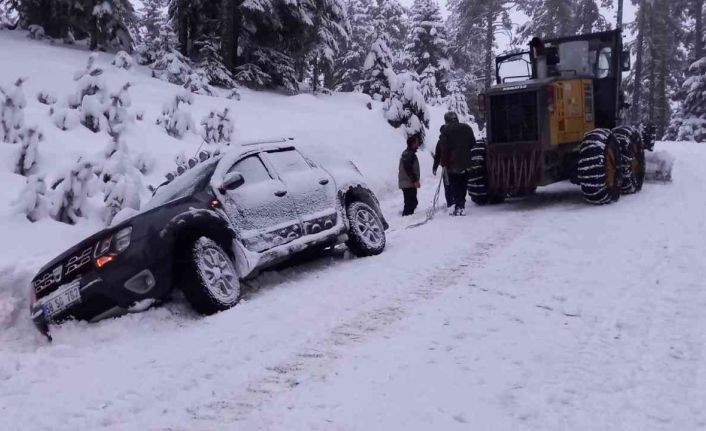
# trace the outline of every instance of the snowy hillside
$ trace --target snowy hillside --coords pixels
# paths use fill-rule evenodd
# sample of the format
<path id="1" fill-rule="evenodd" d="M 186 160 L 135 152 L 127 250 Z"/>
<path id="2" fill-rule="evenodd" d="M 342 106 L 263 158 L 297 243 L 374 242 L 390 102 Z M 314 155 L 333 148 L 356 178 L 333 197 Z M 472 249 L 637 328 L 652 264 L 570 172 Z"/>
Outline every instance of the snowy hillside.
<path id="1" fill-rule="evenodd" d="M 193 104 L 183 109 L 190 114 L 196 127 L 182 139 L 173 138 L 154 122 L 161 116 L 162 106 L 184 91 L 181 87 L 151 78 L 148 69 L 136 65 L 130 72 L 111 65 L 114 55 L 100 53 L 95 64 L 104 70 L 102 77 L 109 93 L 116 92 L 128 81 L 134 85 L 128 90 L 131 101 L 128 114 L 144 113 L 144 119 L 129 122 L 123 135 L 130 159 L 145 158 L 155 164 L 142 178 L 141 196 L 143 203 L 149 199 L 148 185 L 159 185 L 165 174 L 176 169 L 175 156 L 182 152 L 189 158 L 202 146 L 200 121 L 212 110 L 228 108 L 234 123 L 234 143 L 270 138 L 295 137 L 299 145 L 310 157 L 329 163 L 351 160 L 357 164 L 375 191 L 383 196 L 397 191 L 396 172 L 399 154 L 405 146 L 403 130 L 392 128 L 384 119 L 381 103 L 374 102 L 372 111 L 366 107 L 371 98 L 358 94 L 309 95 L 286 96 L 274 93 L 240 90 L 240 100 L 195 95 Z M 57 97 L 56 109 L 78 90 L 74 75 L 85 68 L 90 54 L 87 50 L 29 40 L 21 32 L 0 32 L 0 84 L 10 89 L 19 76 L 28 79 L 22 86 L 27 103 L 24 113 L 25 125 L 37 125 L 45 138 L 38 145 L 38 160 L 32 172 L 44 177 L 49 186 L 81 158 L 103 162 L 112 139 L 106 130 L 95 134 L 79 123 L 66 132 L 58 128 L 49 113 L 50 107 L 39 102 L 36 97 L 41 91 Z M 0 147 L 0 221 L 3 241 L 13 245 L 0 249 L 0 322 L 15 321 L 18 306 L 25 318 L 25 283 L 39 266 L 84 235 L 104 227 L 104 194 L 98 186 L 89 203 L 91 212 L 74 227 L 48 218 L 32 224 L 13 205 L 27 179 L 14 173 L 14 165 L 20 146 L 3 143 Z M 431 108 L 433 116 L 428 142 L 436 142 L 443 110 Z M 430 158 L 422 156 L 422 163 L 430 166 Z"/>

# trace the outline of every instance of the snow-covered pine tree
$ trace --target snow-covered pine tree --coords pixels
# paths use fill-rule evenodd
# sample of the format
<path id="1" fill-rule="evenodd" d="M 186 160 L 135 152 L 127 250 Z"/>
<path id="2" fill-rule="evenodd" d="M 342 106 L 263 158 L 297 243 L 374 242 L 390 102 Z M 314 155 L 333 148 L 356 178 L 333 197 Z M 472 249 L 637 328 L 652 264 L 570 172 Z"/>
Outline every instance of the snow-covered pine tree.
<path id="1" fill-rule="evenodd" d="M 19 212 L 26 215 L 27 219 L 33 223 L 49 215 L 50 200 L 46 195 L 47 189 L 43 177 L 36 175 L 32 175 L 27 178 L 26 183 L 16 200 L 13 203 L 14 208 Z"/>
<path id="2" fill-rule="evenodd" d="M 37 93 L 37 101 L 43 104 L 48 105 L 54 105 L 58 100 L 56 94 L 52 92 L 44 90 L 42 90 Z"/>
<path id="3" fill-rule="evenodd" d="M 115 146 L 111 144 L 108 149 L 115 148 L 103 163 L 100 174 L 104 196 L 104 201 L 106 208 L 104 215 L 104 220 L 109 226 L 116 214 L 125 208 L 140 209 L 140 189 L 142 188 L 141 173 L 135 166 L 129 155 L 127 146 L 124 141 L 118 141 L 119 145 Z"/>
<path id="4" fill-rule="evenodd" d="M 211 110 L 208 116 L 204 117 L 201 122 L 202 127 L 202 132 L 201 134 L 204 141 L 209 144 L 221 144 L 230 145 L 234 129 L 234 125 L 228 108 L 225 108 L 223 111 Z"/>
<path id="5" fill-rule="evenodd" d="M 113 51 L 124 50 L 122 51 L 132 52 L 134 38 L 131 30 L 137 27 L 137 20 L 131 0 L 83 0 L 86 4 L 86 10 L 90 11 L 90 15 L 87 19 L 87 29 L 90 36 L 90 48 L 93 50 L 99 49 Z"/>
<path id="6" fill-rule="evenodd" d="M 79 159 L 71 169 L 52 186 L 52 196 L 51 217 L 58 221 L 69 224 L 75 224 L 80 218 L 84 216 L 87 200 L 94 192 L 96 178 L 93 169 L 93 164 L 86 160 Z"/>
<path id="7" fill-rule="evenodd" d="M 448 8 L 451 13 L 447 22 L 449 30 L 450 50 L 455 68 L 459 70 L 454 78 L 458 83 L 460 71 L 468 76 L 462 79 L 467 83 L 476 78 L 486 89 L 491 85 L 494 75 L 494 62 L 493 57 L 496 44 L 496 35 L 501 32 L 510 33 L 511 23 L 509 11 L 514 6 L 514 2 L 507 0 L 449 0 Z M 467 85 L 457 86 L 463 88 L 464 94 L 469 100 L 475 100 L 475 94 L 470 90 L 471 86 Z"/>
<path id="8" fill-rule="evenodd" d="M 379 33 L 375 39 L 363 65 L 364 75 L 361 85 L 362 92 L 369 95 L 374 99 L 384 101 L 390 97 L 391 88 L 395 83 L 395 73 L 393 70 L 393 56 L 387 42 L 388 38 L 384 33 Z"/>
<path id="9" fill-rule="evenodd" d="M 450 86 L 450 94 L 447 98 L 447 110 L 456 113 L 458 116 L 460 121 L 466 123 L 473 121 L 473 117 L 470 112 L 467 100 L 462 90 L 453 82 Z"/>
<path id="10" fill-rule="evenodd" d="M 666 133 L 666 139 L 673 140 L 681 140 L 701 142 L 706 142 L 706 57 L 702 57 L 701 59 L 693 63 L 689 68 L 688 77 L 683 84 L 683 88 L 686 96 L 681 106 L 672 119 L 672 121 Z"/>
<path id="11" fill-rule="evenodd" d="M 426 85 L 429 92 L 436 93 L 428 87 L 432 83 L 427 74 L 433 73 L 435 84 L 442 96 L 446 96 L 448 92 L 447 87 L 447 76 L 450 64 L 445 24 L 442 18 L 439 6 L 436 0 L 415 0 L 410 11 L 410 23 L 409 40 L 406 46 L 412 67 L 423 79 L 423 86 L 426 78 Z M 427 99 L 428 103 L 432 101 Z"/>
<path id="12" fill-rule="evenodd" d="M 419 87 L 418 78 L 414 72 L 406 72 L 397 76 L 393 86 L 391 96 L 386 102 L 384 107 L 385 111 L 385 117 L 392 126 L 396 128 L 403 126 L 407 137 L 415 135 L 419 136 L 423 144 L 426 132 L 429 127 L 430 115 L 424 97 L 421 92 Z"/>
<path id="13" fill-rule="evenodd" d="M 406 8 L 397 0 L 373 0 L 373 7 L 371 12 L 372 20 L 375 32 L 378 36 L 383 33 L 386 37 L 386 42 L 393 57 L 393 65 L 400 70 L 405 68 L 405 47 L 407 43 L 409 30 L 409 20 Z"/>
<path id="14" fill-rule="evenodd" d="M 252 58 L 254 63 L 264 75 L 269 77 L 270 86 L 281 89 L 290 94 L 295 94 L 299 92 L 298 76 L 293 59 L 288 55 L 275 49 L 263 47 L 255 50 L 252 54 Z"/>
<path id="15" fill-rule="evenodd" d="M 338 54 L 334 62 L 333 80 L 335 84 L 333 86 L 335 90 L 344 92 L 361 91 L 360 83 L 363 79 L 363 68 L 369 47 L 372 45 L 372 39 L 375 33 L 371 15 L 373 0 L 349 0 L 347 4 L 347 14 L 350 24 L 350 37 L 344 44 L 344 48 Z"/>
<path id="16" fill-rule="evenodd" d="M 442 103 L 443 98 L 437 84 L 436 73 L 439 70 L 430 64 L 421 74 L 420 90 L 426 102 L 433 106 L 438 105 Z"/>
<path id="17" fill-rule="evenodd" d="M 21 141 L 20 133 L 24 126 L 24 109 L 27 103 L 22 86 L 25 81 L 23 78 L 18 78 L 12 87 L 5 89 L 0 86 L 0 140 L 10 143 L 15 143 Z"/>
<path id="18" fill-rule="evenodd" d="M 187 80 L 189 75 L 193 72 L 191 67 L 187 58 L 182 55 L 177 48 L 177 39 L 171 24 L 167 23 L 161 28 L 158 36 L 149 47 L 152 53 L 154 60 L 150 65 L 153 77 L 179 85 L 183 85 Z"/>
<path id="19" fill-rule="evenodd" d="M 533 37 L 549 38 L 576 34 L 575 5 L 574 0 L 528 0 L 518 3 L 518 8 L 528 16 L 529 20 L 520 26 L 518 33 L 521 41 L 528 41 Z"/>
<path id="20" fill-rule="evenodd" d="M 193 102 L 193 94 L 187 91 L 184 91 L 174 96 L 172 100 L 164 105 L 162 111 L 162 116 L 156 120 L 156 124 L 162 126 L 169 135 L 180 139 L 185 136 L 188 132 L 194 129 L 193 121 L 190 113 L 184 110 L 182 104 L 191 105 Z"/>
<path id="21" fill-rule="evenodd" d="M 606 7 L 611 6 L 614 0 L 601 0 L 600 3 L 596 0 L 576 0 L 574 15 L 576 33 L 583 34 L 598 31 L 608 30 L 611 26 L 606 19 L 601 13 L 600 6 Z"/>
<path id="22" fill-rule="evenodd" d="M 307 65 L 311 78 L 311 89 L 316 92 L 321 86 L 323 78 L 329 76 L 333 73 L 335 59 L 341 49 L 349 41 L 351 29 L 344 0 L 315 0 L 310 15 L 311 26 L 305 32 L 304 46 L 307 51 Z M 324 79 L 322 84 L 326 85 L 330 79 Z"/>
<path id="23" fill-rule="evenodd" d="M 38 148 L 39 142 L 43 140 L 44 137 L 40 129 L 36 126 L 30 126 L 23 129 L 21 133 L 21 145 L 19 150 L 18 150 L 15 162 L 15 173 L 25 176 L 28 176 L 34 170 L 38 157 Z"/>
<path id="24" fill-rule="evenodd" d="M 167 23 L 167 19 L 165 11 L 167 0 L 143 0 L 143 9 L 139 15 L 138 22 L 141 38 L 140 42 L 135 48 L 137 63 L 144 65 L 150 65 L 157 59 L 157 55 L 164 47 L 164 43 L 160 39 L 164 37 L 163 32 Z M 176 49 L 176 35 L 172 31 L 171 36 L 174 42 L 172 46 Z"/>
<path id="25" fill-rule="evenodd" d="M 214 96 L 214 89 L 210 86 L 208 77 L 206 71 L 203 69 L 198 69 L 193 71 L 187 78 L 186 82 L 184 83 L 183 87 L 192 93 L 210 96 Z"/>
<path id="26" fill-rule="evenodd" d="M 232 88 L 236 86 L 234 79 L 231 73 L 227 68 L 221 55 L 220 42 L 219 38 L 203 38 L 195 43 L 198 50 L 199 60 L 197 66 L 206 76 L 208 84 L 224 88 Z"/>

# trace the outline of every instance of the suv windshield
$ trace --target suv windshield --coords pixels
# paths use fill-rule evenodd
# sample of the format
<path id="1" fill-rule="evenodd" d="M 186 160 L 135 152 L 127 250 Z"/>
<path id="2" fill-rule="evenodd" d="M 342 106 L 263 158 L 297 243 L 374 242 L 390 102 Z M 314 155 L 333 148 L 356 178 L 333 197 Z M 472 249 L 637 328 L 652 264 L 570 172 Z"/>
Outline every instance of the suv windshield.
<path id="1" fill-rule="evenodd" d="M 193 167 L 177 177 L 172 181 L 158 187 L 152 198 L 142 209 L 147 210 L 155 208 L 173 200 L 191 195 L 205 188 L 208 184 L 211 176 L 216 166 L 220 160 L 220 157 L 214 157 Z"/>

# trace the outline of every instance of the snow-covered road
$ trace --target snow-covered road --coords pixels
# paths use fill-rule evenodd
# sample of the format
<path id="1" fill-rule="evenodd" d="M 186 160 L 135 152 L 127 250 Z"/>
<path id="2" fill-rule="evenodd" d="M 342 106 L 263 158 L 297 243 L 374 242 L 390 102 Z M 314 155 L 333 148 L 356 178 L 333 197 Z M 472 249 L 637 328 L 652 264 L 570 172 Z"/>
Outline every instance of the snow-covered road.
<path id="1" fill-rule="evenodd" d="M 427 225 L 412 230 L 396 214 L 399 202 L 386 210 L 393 224 L 386 253 L 376 258 L 356 259 L 337 253 L 288 269 L 264 274 L 252 283 L 246 300 L 234 309 L 208 318 L 197 317 L 178 301 L 145 313 L 96 324 L 68 323 L 55 331 L 56 343 L 47 346 L 23 323 L 0 335 L 0 416 L 4 429 L 23 430 L 231 430 L 694 430 L 706 428 L 706 366 L 703 359 L 706 336 L 706 262 L 704 258 L 706 231 L 706 147 L 689 144 L 670 144 L 665 147 L 677 157 L 673 185 L 646 184 L 644 191 L 605 208 L 585 205 L 577 188 L 566 183 L 543 189 L 534 197 L 495 207 L 471 209 L 468 218 L 439 217 Z M 428 184 L 421 202 L 427 202 L 432 187 Z"/>

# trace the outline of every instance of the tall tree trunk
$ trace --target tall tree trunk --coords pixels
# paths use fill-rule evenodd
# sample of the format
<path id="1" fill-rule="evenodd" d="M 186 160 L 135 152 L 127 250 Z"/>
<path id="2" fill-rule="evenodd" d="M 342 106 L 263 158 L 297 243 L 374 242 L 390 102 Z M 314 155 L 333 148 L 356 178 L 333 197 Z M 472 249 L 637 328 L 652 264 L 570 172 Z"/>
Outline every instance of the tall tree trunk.
<path id="1" fill-rule="evenodd" d="M 175 23 L 178 29 L 179 50 L 183 56 L 188 56 L 189 52 L 189 22 L 187 12 L 185 9 L 183 1 L 179 1 L 176 17 L 177 22 Z"/>
<path id="2" fill-rule="evenodd" d="M 698 60 L 704 56 L 704 45 L 703 22 L 703 18 L 704 0 L 694 0 L 694 17 L 695 21 L 694 44 L 694 61 Z"/>
<path id="3" fill-rule="evenodd" d="M 644 36 L 645 22 L 644 0 L 640 1 L 638 13 L 638 34 L 636 44 L 636 53 L 635 70 L 633 92 L 631 123 L 635 125 L 640 121 L 639 117 L 641 109 L 641 100 L 643 68 Z"/>
<path id="4" fill-rule="evenodd" d="M 493 62 L 492 53 L 494 41 L 494 16 L 493 11 L 489 6 L 486 16 L 486 31 L 484 48 L 485 50 L 485 77 L 484 81 L 486 90 L 492 85 L 493 69 Z"/>
<path id="5" fill-rule="evenodd" d="M 222 55 L 225 65 L 229 71 L 233 72 L 236 66 L 237 58 L 237 43 L 239 32 L 239 27 L 240 19 L 239 12 L 239 7 L 242 2 L 235 2 L 231 0 L 222 0 L 222 6 L 223 16 L 221 38 Z"/>

